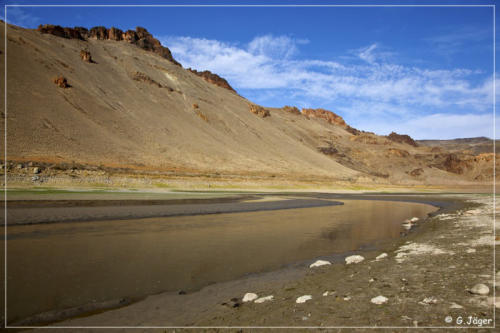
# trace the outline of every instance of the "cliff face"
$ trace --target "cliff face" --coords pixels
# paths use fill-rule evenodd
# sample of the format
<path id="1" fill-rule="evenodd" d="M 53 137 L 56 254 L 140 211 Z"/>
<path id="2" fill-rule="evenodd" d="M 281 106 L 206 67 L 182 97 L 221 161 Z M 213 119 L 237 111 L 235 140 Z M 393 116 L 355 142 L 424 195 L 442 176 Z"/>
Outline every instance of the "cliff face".
<path id="1" fill-rule="evenodd" d="M 343 118 L 332 112 L 331 111 L 319 108 L 317 109 L 309 109 L 305 108 L 303 109 L 302 110 L 302 114 L 312 118 L 318 118 L 323 119 L 332 124 L 335 124 L 341 126 L 346 126 L 346 124 Z"/>
<path id="2" fill-rule="evenodd" d="M 153 37 L 145 28 L 137 27 L 136 30 L 128 30 L 124 32 L 118 28 L 112 27 L 109 29 L 103 26 L 94 27 L 89 30 L 83 27 L 75 27 L 73 28 L 63 27 L 56 25 L 40 25 L 36 30 L 42 33 L 51 34 L 60 37 L 71 39 L 75 39 L 86 40 L 90 38 L 100 40 L 105 40 L 124 41 L 137 46 L 145 50 L 156 53 L 168 60 L 179 66 L 182 66 L 173 57 L 170 50 L 166 47 L 162 46 L 159 40 Z"/>
<path id="3" fill-rule="evenodd" d="M 387 136 L 389 140 L 396 142 L 407 144 L 412 146 L 417 147 L 418 145 L 410 136 L 406 135 L 401 135 L 394 132 L 392 132 Z"/>
<path id="4" fill-rule="evenodd" d="M 203 71 L 199 71 L 189 68 L 188 69 L 188 70 L 196 75 L 200 76 L 202 78 L 206 81 L 216 85 L 234 92 L 236 92 L 229 84 L 225 79 L 219 76 L 218 75 L 207 70 Z"/>

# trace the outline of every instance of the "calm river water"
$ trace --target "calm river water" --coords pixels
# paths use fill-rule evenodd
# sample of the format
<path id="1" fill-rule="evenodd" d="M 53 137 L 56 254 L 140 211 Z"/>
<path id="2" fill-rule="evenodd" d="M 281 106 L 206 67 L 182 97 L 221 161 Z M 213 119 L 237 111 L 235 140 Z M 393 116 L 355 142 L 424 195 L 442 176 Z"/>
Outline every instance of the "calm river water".
<path id="1" fill-rule="evenodd" d="M 63 223 L 40 225 L 13 226 L 8 228 L 8 318 L 10 322 L 41 312 L 124 297 L 139 297 L 164 291 L 194 290 L 211 283 L 230 280 L 251 273 L 274 270 L 288 264 L 327 255 L 344 253 L 388 239 L 399 237 L 402 221 L 413 216 L 424 218 L 437 208 L 423 204 L 385 201 L 352 200 L 339 200 L 345 202 L 344 206 L 335 206 L 256 212 L 77 223 Z"/>

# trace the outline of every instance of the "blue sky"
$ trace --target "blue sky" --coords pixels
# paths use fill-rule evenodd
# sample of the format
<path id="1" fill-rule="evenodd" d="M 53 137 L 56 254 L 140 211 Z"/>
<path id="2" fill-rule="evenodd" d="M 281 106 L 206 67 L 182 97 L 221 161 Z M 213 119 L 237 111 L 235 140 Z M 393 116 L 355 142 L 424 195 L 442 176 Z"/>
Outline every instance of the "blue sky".
<path id="1" fill-rule="evenodd" d="M 212 71 L 226 78 L 241 95 L 261 105 L 276 107 L 287 105 L 329 109 L 341 115 L 353 127 L 386 135 L 393 130 L 420 139 L 442 139 L 479 136 L 493 137 L 493 7 L 326 7 L 184 7 L 180 8 L 164 7 L 145 8 L 61 7 L 8 7 L 8 22 L 31 28 L 47 23 L 69 26 L 114 26 L 124 30 L 143 26 L 171 50 L 175 58 L 186 67 Z M 419 1 L 418 4 L 494 4 L 494 1 Z M 364 2 L 371 4 L 411 4 L 411 2 L 377 1 Z M 315 1 L 316 4 L 349 4 L 349 2 Z M 201 2 L 164 2 L 160 3 L 192 4 Z M 37 3 L 17 1 L 8 4 L 32 4 Z M 75 2 L 52 1 L 52 4 L 66 4 Z M 106 3 L 134 4 L 126 1 Z M 286 5 L 293 2 L 273 2 Z M 239 3 L 256 4 L 249 1 Z"/>

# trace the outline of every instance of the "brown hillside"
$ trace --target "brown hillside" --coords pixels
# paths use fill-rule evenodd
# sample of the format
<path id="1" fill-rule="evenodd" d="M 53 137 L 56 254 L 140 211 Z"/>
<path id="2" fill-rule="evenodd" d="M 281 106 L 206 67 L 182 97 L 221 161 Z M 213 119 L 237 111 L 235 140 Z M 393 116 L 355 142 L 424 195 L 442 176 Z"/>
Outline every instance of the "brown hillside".
<path id="1" fill-rule="evenodd" d="M 8 159 L 12 161 L 35 161 L 55 164 L 68 163 L 133 169 L 163 173 L 208 174 L 235 174 L 252 177 L 281 177 L 318 180 L 323 182 L 342 181 L 365 183 L 423 184 L 451 184 L 492 180 L 492 158 L 459 153 L 450 161 L 447 151 L 437 152 L 430 147 L 412 145 L 405 141 L 395 142 L 381 136 L 356 130 L 347 125 L 341 117 L 325 109 L 304 109 L 301 114 L 295 107 L 267 108 L 258 106 L 235 93 L 227 81 L 217 76 L 193 74 L 175 61 L 167 47 L 163 46 L 144 29 L 122 31 L 115 28 L 58 28 L 54 26 L 43 26 L 37 31 L 8 25 L 7 93 Z M 4 71 L 4 25 L 2 21 L 0 63 Z"/>

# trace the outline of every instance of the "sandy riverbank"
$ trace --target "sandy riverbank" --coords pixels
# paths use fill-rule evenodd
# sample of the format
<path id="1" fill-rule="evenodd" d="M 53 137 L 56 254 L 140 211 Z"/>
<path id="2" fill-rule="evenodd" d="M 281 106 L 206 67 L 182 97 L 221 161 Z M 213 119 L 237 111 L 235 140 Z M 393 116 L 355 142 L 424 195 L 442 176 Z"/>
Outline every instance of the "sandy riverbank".
<path id="1" fill-rule="evenodd" d="M 281 271 L 251 276 L 240 280 L 211 285 L 199 291 L 184 295 L 169 293 L 155 295 L 126 307 L 86 317 L 61 322 L 56 326 L 202 326 L 219 327 L 278 326 L 335 327 L 344 326 L 429 327 L 454 326 L 459 315 L 466 319 L 470 316 L 485 319 L 493 318 L 493 252 L 492 197 L 475 195 L 449 195 L 449 200 L 456 203 L 466 199 L 465 205 L 457 212 L 446 211 L 430 219 L 420 226 L 419 231 L 392 243 L 380 250 L 360 252 L 366 259 L 362 263 L 346 266 L 341 258 L 334 259 L 333 265 L 315 269 L 307 268 L 314 260 L 293 265 Z M 242 303 L 241 299 L 246 292 L 254 292 L 261 296 L 274 295 L 273 300 L 262 304 Z M 467 290 L 478 283 L 484 283 L 491 289 L 487 296 L 474 296 Z M 380 295 L 388 298 L 387 304 L 373 305 L 369 300 Z M 296 298 L 303 295 L 311 295 L 313 299 L 303 304 L 295 303 Z M 383 251 L 388 253 L 388 258 L 378 261 L 372 260 Z M 444 321 L 447 316 L 452 316 L 453 322 L 449 324 Z M 332 295 L 322 296 L 325 291 L 329 291 Z"/>

